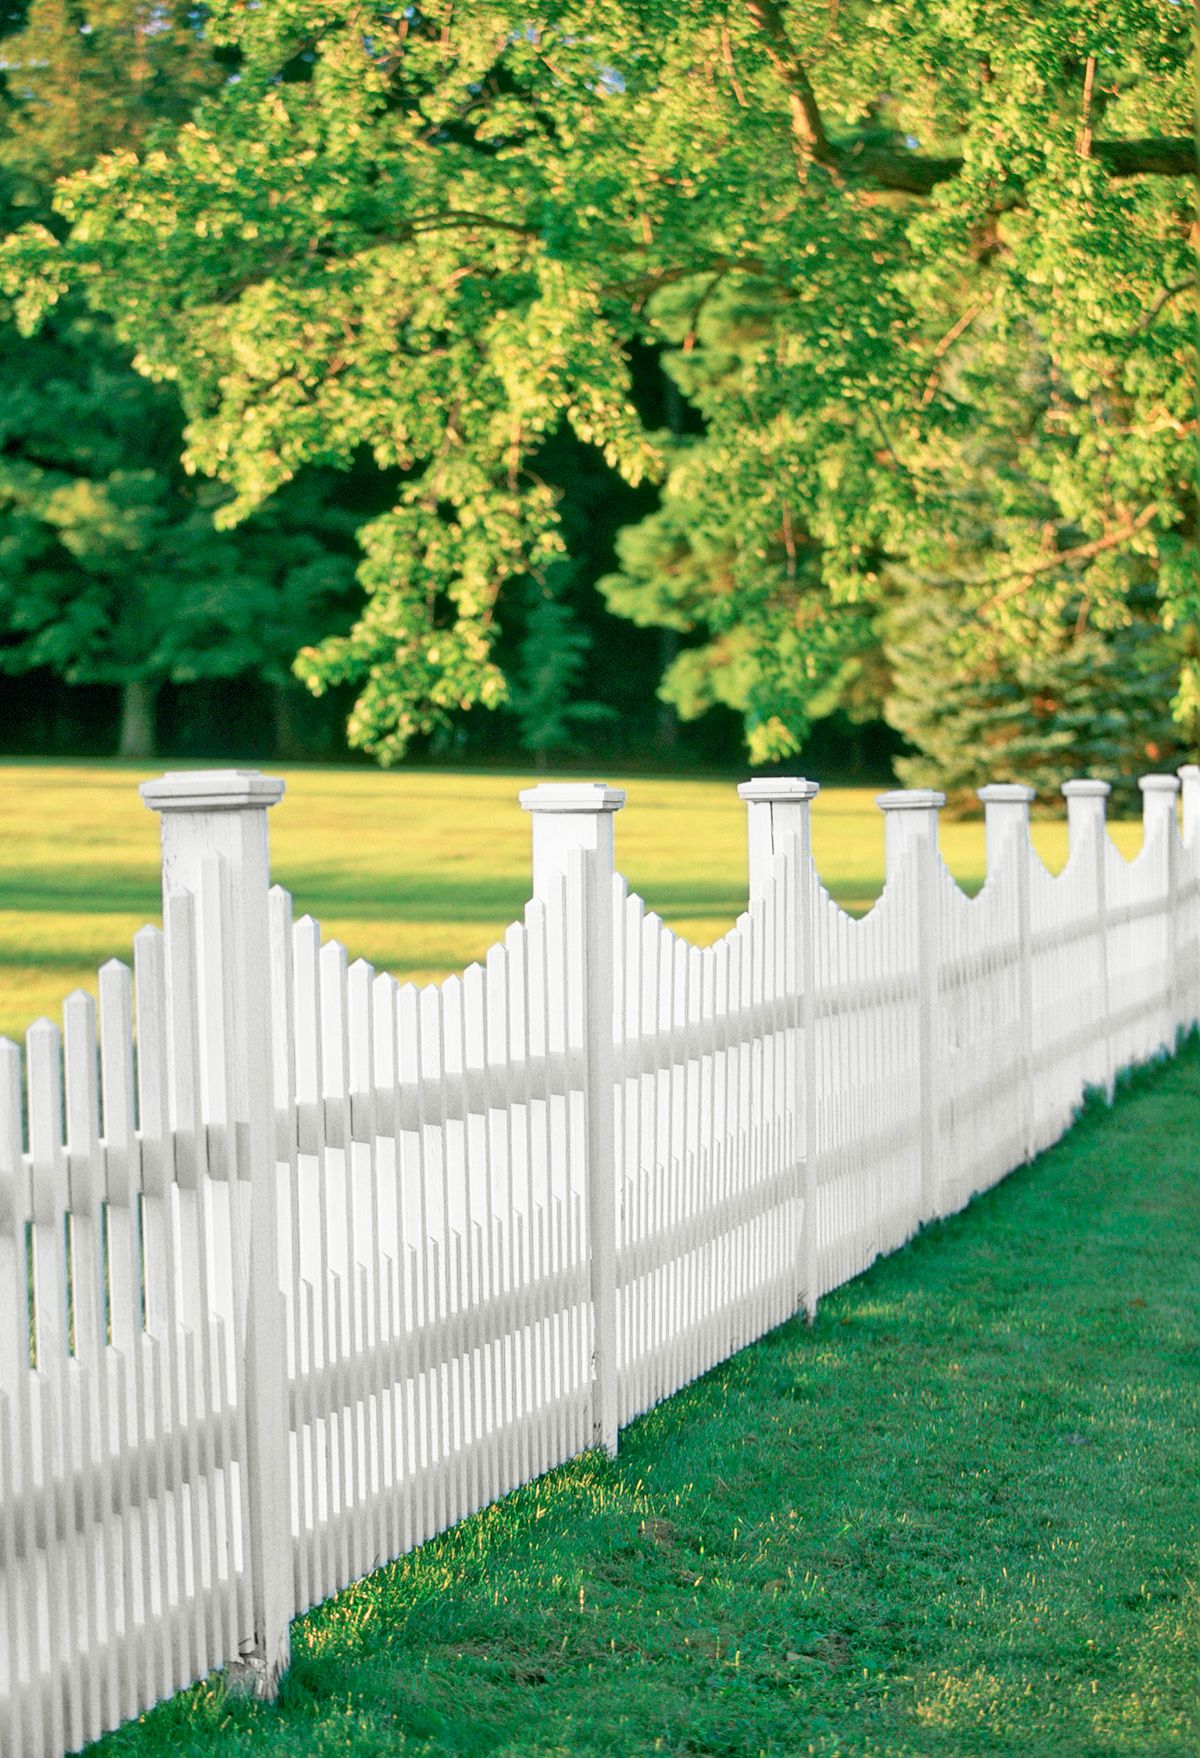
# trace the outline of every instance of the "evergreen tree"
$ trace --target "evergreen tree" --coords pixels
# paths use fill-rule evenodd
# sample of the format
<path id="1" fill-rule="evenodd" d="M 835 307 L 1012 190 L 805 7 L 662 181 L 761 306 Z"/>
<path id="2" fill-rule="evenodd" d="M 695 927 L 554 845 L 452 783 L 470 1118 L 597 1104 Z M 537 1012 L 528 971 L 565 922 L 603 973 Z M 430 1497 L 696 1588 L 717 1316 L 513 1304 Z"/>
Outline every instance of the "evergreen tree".
<path id="1" fill-rule="evenodd" d="M 544 578 L 528 582 L 523 635 L 520 641 L 518 661 L 509 688 L 509 701 L 520 728 L 522 748 L 534 756 L 539 769 L 545 768 L 551 755 L 565 755 L 577 748 L 580 727 L 607 723 L 614 718 L 614 709 L 584 696 L 592 636 L 579 622 L 564 594 L 572 569 L 562 562 L 547 568 Z"/>
<path id="2" fill-rule="evenodd" d="M 943 513 L 890 569 L 891 602 L 878 621 L 892 678 L 885 705 L 888 720 L 919 753 L 896 767 L 913 785 L 938 785 L 956 793 L 1002 775 L 1029 781 L 1049 796 L 1067 776 L 1089 771 L 1119 777 L 1179 762 L 1196 732 L 1177 694 L 1190 664 L 1189 635 L 1177 620 L 1164 624 L 1157 578 L 1188 527 L 1189 483 L 1181 481 L 1184 516 L 1176 533 L 1157 543 L 1092 539 L 1080 518 L 1080 477 L 1086 471 L 1113 531 L 1127 520 L 1130 487 L 1119 459 L 1119 437 L 1139 424 L 1137 401 L 1117 383 L 1082 390 L 1056 359 L 1041 328 L 1026 324 L 1008 330 L 980 312 L 976 328 L 946 367 L 944 392 L 955 408 L 980 410 L 978 419 L 945 427 L 926 461 Z"/>
<path id="3" fill-rule="evenodd" d="M 348 615 L 356 560 L 355 517 L 337 508 L 337 482 L 331 473 L 310 472 L 236 531 L 220 530 L 216 518 L 228 492 L 183 472 L 178 406 L 170 389 L 139 377 L 95 317 L 76 311 L 34 339 L 7 336 L 0 380 L 0 672 L 46 667 L 70 683 L 107 683 L 123 692 L 119 754 L 144 758 L 154 751 L 154 706 L 162 685 L 256 673 L 281 693 L 296 689 L 289 667 L 297 649 Z"/>
<path id="4" fill-rule="evenodd" d="M 1054 802 L 1063 779 L 1082 774 L 1128 779 L 1149 769 L 1171 769 L 1187 751 L 1169 703 L 1181 656 L 1156 619 L 1153 586 L 1127 593 L 1128 620 L 1114 630 L 1100 630 L 1080 619 L 1081 603 L 1021 646 L 984 630 L 947 593 L 923 592 L 897 608 L 888 620 L 888 652 L 894 669 L 887 716 L 919 754 L 897 759 L 895 768 L 904 785 L 944 789 L 953 804 L 974 804 L 974 790 L 987 781 L 1017 778 Z"/>

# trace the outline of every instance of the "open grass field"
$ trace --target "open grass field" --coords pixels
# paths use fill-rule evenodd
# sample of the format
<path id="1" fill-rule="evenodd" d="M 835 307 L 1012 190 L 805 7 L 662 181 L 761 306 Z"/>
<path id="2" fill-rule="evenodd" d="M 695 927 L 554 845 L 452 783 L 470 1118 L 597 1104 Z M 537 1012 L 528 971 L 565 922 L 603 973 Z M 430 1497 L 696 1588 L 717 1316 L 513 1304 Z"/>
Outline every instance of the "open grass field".
<path id="1" fill-rule="evenodd" d="M 655 1753 L 728 1758 L 1192 1758 L 1200 1749 L 1200 1155 L 1200 1043 L 1176 1061 L 1126 1081 L 1113 1113 L 1095 1106 L 1064 1142 L 954 1219 L 938 1225 L 824 1302 L 814 1327 L 789 1323 L 625 1431 L 616 1463 L 590 1455 L 533 1484 L 318 1609 L 293 1627 L 295 1662 L 278 1707 L 228 1699 L 219 1680 L 198 1687 L 91 1749 L 92 1758 L 636 1758 Z"/>
<path id="2" fill-rule="evenodd" d="M 521 909 L 529 894 L 529 822 L 515 798 L 532 774 L 280 767 L 288 792 L 270 817 L 273 874 L 349 951 L 412 981 L 443 976 L 480 957 Z M 137 783 L 160 770 L 115 763 L 70 764 L 11 761 L 0 764 L 0 1033 L 19 1033 L 40 1014 L 59 1019 L 62 1000 L 76 987 L 94 988 L 97 967 L 111 956 L 130 958 L 133 933 L 160 914 L 157 820 L 138 799 Z M 668 922 L 701 944 L 719 937 L 746 905 L 745 811 L 732 781 L 609 778 L 629 790 L 616 826 L 618 864 L 631 883 Z M 813 808 L 814 853 L 826 884 L 847 908 L 866 910 L 883 883 L 883 822 L 871 788 L 822 791 Z M 948 865 L 965 887 L 977 888 L 984 871 L 982 823 L 945 823 L 941 843 Z M 1042 858 L 1055 869 L 1066 857 L 1065 823 L 1059 819 L 1034 826 Z M 1140 824 L 1118 824 L 1113 835 L 1126 856 L 1140 847 Z"/>

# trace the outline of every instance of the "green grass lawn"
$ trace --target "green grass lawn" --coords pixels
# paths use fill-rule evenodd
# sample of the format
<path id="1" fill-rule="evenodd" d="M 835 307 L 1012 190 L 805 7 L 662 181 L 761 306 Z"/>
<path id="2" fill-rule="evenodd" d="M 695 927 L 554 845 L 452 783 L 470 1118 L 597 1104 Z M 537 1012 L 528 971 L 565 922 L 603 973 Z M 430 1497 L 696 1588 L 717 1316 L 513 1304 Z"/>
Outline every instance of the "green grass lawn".
<path id="1" fill-rule="evenodd" d="M 355 955 L 417 981 L 448 974 L 480 956 L 520 910 L 529 894 L 529 820 L 515 802 L 530 774 L 283 767 L 288 792 L 270 817 L 274 876 Z M 94 989 L 97 966 L 113 955 L 129 959 L 136 929 L 159 915 L 158 823 L 137 797 L 137 782 L 159 771 L 114 763 L 67 764 L 0 763 L 0 1033 L 19 1033 L 40 1014 L 59 1018 L 62 999 L 77 986 Z M 707 943 L 725 931 L 746 902 L 745 811 L 732 782 L 638 778 L 627 782 L 629 799 L 616 825 L 618 865 L 655 910 L 697 942 Z M 883 882 L 883 825 L 872 788 L 822 791 L 813 808 L 814 847 L 822 877 L 846 908 L 867 909 Z M 959 880 L 973 889 L 983 876 L 983 826 L 977 821 L 943 825 L 942 852 Z M 1052 867 L 1066 858 L 1066 827 L 1060 819 L 1035 826 L 1037 846 Z M 1126 855 L 1140 847 L 1140 825 L 1120 824 L 1113 833 Z"/>
<path id="2" fill-rule="evenodd" d="M 626 1430 L 617 1463 L 589 1455 L 528 1487 L 310 1614 L 294 1627 L 294 1665 L 278 1707 L 230 1700 L 217 1679 L 91 1748 L 93 1758 L 586 1758 L 687 1754 L 689 1758 L 988 1758 L 1163 1758 L 1200 1752 L 1200 1345 L 1199 1044 L 1178 1060 L 1127 1082 L 1113 1113 L 1095 1107 L 1057 1149 L 825 1301 L 813 1329 L 791 1322 Z"/>

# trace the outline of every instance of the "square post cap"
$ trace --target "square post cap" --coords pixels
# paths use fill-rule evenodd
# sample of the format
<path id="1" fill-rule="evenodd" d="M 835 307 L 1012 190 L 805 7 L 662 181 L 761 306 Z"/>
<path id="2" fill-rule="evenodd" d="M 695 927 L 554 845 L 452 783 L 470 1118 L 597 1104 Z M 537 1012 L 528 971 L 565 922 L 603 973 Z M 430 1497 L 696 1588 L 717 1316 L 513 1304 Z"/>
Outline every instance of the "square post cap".
<path id="1" fill-rule="evenodd" d="M 1103 830 L 1111 785 L 1100 778 L 1081 777 L 1069 779 L 1062 784 L 1060 790 L 1066 801 L 1069 839 L 1073 843 L 1080 838 Z"/>
<path id="2" fill-rule="evenodd" d="M 876 805 L 885 812 L 910 811 L 936 811 L 945 805 L 946 794 L 935 790 L 921 789 L 906 789 L 887 792 L 876 797 Z"/>
<path id="3" fill-rule="evenodd" d="M 622 808 L 626 799 L 625 791 L 602 783 L 543 783 L 520 792 L 518 797 L 521 808 L 529 812 L 552 813 L 612 813 Z"/>
<path id="4" fill-rule="evenodd" d="M 277 803 L 285 791 L 284 780 L 253 771 L 229 770 L 211 770 L 195 772 L 174 772 L 141 784 L 139 792 L 146 806 L 152 810 L 162 812 L 182 811 L 200 813 L 268 808 Z"/>
<path id="5" fill-rule="evenodd" d="M 1142 795 L 1144 829 L 1147 836 L 1156 833 L 1159 826 L 1168 824 L 1175 819 L 1177 797 L 1181 789 L 1180 777 L 1173 774 L 1153 773 L 1138 778 L 1138 785 Z"/>
<path id="6" fill-rule="evenodd" d="M 921 846 L 936 847 L 938 834 L 938 812 L 945 802 L 945 794 L 939 791 L 924 789 L 900 789 L 877 795 L 876 803 L 884 813 L 885 839 L 885 860 L 888 873 L 892 873 L 908 851 Z"/>
<path id="7" fill-rule="evenodd" d="M 1099 778 L 1073 778 L 1063 783 L 1060 790 L 1063 796 L 1069 801 L 1077 799 L 1088 799 L 1092 798 L 1104 800 L 1111 794 L 1111 784 Z"/>
<path id="8" fill-rule="evenodd" d="M 801 777 L 756 777 L 738 785 L 739 798 L 749 803 L 793 803 L 809 801 L 815 797 L 820 790 L 820 784 Z"/>
<path id="9" fill-rule="evenodd" d="M 998 865 L 1010 837 L 1019 829 L 1023 840 L 1028 843 L 1031 804 L 1035 797 L 1035 790 L 1028 785 L 1013 783 L 990 783 L 976 790 L 978 798 L 983 805 L 985 817 L 986 858 L 989 872 Z"/>

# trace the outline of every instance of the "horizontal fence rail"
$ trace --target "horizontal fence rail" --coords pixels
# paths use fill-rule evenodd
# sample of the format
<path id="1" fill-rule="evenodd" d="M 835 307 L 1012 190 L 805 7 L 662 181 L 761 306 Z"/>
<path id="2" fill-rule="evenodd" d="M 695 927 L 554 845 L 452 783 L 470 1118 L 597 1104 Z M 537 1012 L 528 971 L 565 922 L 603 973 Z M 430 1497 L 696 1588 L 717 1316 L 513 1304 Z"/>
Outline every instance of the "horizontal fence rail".
<path id="1" fill-rule="evenodd" d="M 114 960 L 99 973 L 99 1002 L 80 992 L 0 1054 L 0 1746 L 11 1758 L 59 1758 L 217 1668 L 268 1697 L 288 1662 L 291 1618 L 516 1486 L 595 1445 L 615 1452 L 619 1427 L 907 1240 L 924 1221 L 953 1212 L 1063 1134 L 1089 1087 L 1111 1092 L 1116 1072 L 1172 1047 L 1200 1015 L 1200 767 L 1143 779 L 1144 847 L 1127 863 L 1105 833 L 1106 783 L 1066 783 L 1071 854 L 1058 876 L 1043 867 L 1028 837 L 1031 790 L 1007 784 L 983 788 L 989 871 L 978 896 L 965 897 L 939 859 L 937 793 L 885 793 L 887 883 L 866 916 L 847 916 L 820 883 L 809 849 L 810 781 L 748 782 L 749 907 L 722 939 L 701 949 L 673 933 L 613 869 L 613 821 L 624 795 L 597 785 L 540 786 L 520 796 L 533 821 L 533 897 L 481 964 L 419 989 L 350 956 L 269 882 L 266 821 L 283 785 L 250 772 L 166 776 L 142 789 L 162 823 L 164 922 L 135 936 L 132 968 Z"/>

